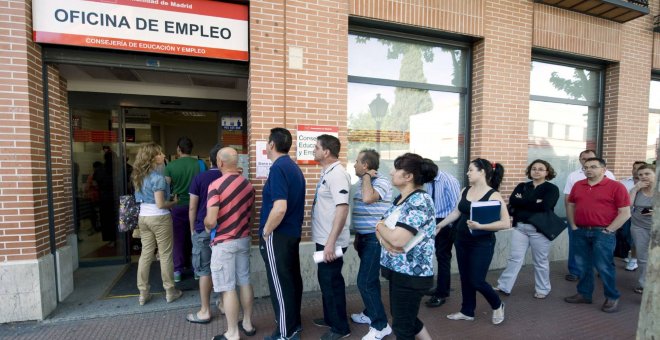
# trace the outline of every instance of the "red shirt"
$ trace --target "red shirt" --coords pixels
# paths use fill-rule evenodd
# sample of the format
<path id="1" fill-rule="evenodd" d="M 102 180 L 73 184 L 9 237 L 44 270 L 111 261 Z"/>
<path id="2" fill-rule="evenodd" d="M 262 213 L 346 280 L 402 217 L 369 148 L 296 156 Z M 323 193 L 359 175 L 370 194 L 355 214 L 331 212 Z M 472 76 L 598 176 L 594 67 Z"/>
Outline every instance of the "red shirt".
<path id="1" fill-rule="evenodd" d="M 249 223 L 255 198 L 255 193 L 253 187 L 247 179 L 240 175 L 234 174 L 225 174 L 210 184 L 208 191 L 207 207 L 219 207 L 216 230 L 216 234 L 213 240 L 211 240 L 211 245 L 230 240 L 243 238 L 249 236 L 250 228 Z"/>
<path id="2" fill-rule="evenodd" d="M 575 204 L 574 222 L 576 226 L 599 226 L 608 227 L 617 216 L 619 208 L 630 206 L 630 200 L 629 195 L 624 185 L 617 181 L 604 177 L 600 182 L 592 186 L 588 184 L 588 179 L 580 180 L 574 185 L 568 198 L 568 201 Z"/>

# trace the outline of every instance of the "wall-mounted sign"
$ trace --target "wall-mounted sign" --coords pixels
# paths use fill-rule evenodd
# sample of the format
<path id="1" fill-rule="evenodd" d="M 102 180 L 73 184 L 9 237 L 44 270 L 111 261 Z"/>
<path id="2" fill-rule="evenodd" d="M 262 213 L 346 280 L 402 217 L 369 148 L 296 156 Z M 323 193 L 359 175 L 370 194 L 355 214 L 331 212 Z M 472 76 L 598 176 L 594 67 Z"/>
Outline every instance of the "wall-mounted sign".
<path id="1" fill-rule="evenodd" d="M 226 130 L 241 130 L 243 125 L 242 118 L 239 116 L 223 116 L 221 120 L 221 124 L 223 129 Z"/>
<path id="2" fill-rule="evenodd" d="M 114 49 L 248 61 L 248 5 L 199 0 L 70 0 L 64 1 L 32 0 L 33 22 L 33 37 L 35 42 Z"/>
<path id="3" fill-rule="evenodd" d="M 301 125 L 298 125 L 297 136 L 297 147 L 296 158 L 298 164 L 317 164 L 314 160 L 314 149 L 316 144 L 316 140 L 319 135 L 327 134 L 338 137 L 338 127 L 334 126 Z"/>

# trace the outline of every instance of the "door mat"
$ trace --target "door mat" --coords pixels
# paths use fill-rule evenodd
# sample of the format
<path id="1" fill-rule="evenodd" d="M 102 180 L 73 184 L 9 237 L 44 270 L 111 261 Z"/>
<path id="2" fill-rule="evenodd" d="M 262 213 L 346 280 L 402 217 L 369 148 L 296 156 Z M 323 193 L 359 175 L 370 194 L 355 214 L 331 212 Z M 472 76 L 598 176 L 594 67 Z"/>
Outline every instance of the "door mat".
<path id="1" fill-rule="evenodd" d="M 139 291 L 137 287 L 137 275 L 138 263 L 131 263 L 126 265 L 124 269 L 119 274 L 101 299 L 135 297 L 139 296 Z M 160 272 L 160 264 L 157 260 L 151 263 L 149 278 L 149 282 L 152 294 L 164 294 Z M 175 284 L 176 288 L 184 291 L 199 290 L 199 283 L 194 278 L 193 271 L 185 271 L 182 276 L 182 281 Z"/>

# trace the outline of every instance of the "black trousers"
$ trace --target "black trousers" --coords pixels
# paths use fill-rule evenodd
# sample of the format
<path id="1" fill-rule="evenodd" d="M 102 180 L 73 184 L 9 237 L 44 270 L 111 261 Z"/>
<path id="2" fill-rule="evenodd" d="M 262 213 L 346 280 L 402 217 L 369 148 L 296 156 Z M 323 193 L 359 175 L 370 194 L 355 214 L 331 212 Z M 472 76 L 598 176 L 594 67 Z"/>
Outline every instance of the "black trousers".
<path id="1" fill-rule="evenodd" d="M 445 298 L 449 297 L 450 293 L 451 269 L 452 249 L 455 239 L 455 228 L 449 225 L 440 230 L 440 231 L 435 238 L 435 253 L 438 264 L 437 279 L 435 291 L 433 295 L 440 298 Z M 443 218 L 436 218 L 436 223 L 442 222 Z"/>
<path id="2" fill-rule="evenodd" d="M 433 283 L 433 276 L 426 277 L 412 276 L 395 272 L 385 267 L 381 267 L 381 272 L 383 277 L 389 280 L 390 310 L 392 317 L 392 328 L 397 340 L 414 340 L 416 335 L 423 329 L 424 325 L 418 316 L 421 300 L 425 292 L 430 289 Z"/>
<path id="3" fill-rule="evenodd" d="M 343 265 L 343 256 L 329 263 L 322 262 L 318 264 L 318 269 L 317 276 L 322 294 L 324 320 L 331 328 L 332 332 L 342 335 L 350 334 L 350 327 L 348 323 L 345 288 L 345 281 L 341 272 Z M 316 243 L 316 251 L 320 251 L 324 250 L 324 246 Z M 345 255 L 347 248 L 341 249 Z"/>
<path id="4" fill-rule="evenodd" d="M 273 232 L 267 241 L 260 237 L 260 251 L 266 267 L 272 306 L 274 311 L 279 333 L 286 338 L 292 337 L 294 333 L 302 328 L 301 319 L 301 307 L 303 284 L 300 270 L 299 245 L 301 238 L 292 237 L 281 233 Z"/>

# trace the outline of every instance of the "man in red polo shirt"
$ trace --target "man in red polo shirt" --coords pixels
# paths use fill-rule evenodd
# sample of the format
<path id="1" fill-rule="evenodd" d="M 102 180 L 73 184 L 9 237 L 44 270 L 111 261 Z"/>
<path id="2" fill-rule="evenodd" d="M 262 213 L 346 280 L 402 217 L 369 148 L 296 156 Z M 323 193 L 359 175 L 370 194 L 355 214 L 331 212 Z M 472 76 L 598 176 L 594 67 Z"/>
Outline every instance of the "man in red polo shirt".
<path id="1" fill-rule="evenodd" d="M 619 292 L 616 287 L 615 268 L 613 262 L 613 253 L 616 242 L 615 233 L 630 216 L 630 201 L 629 196 L 623 184 L 605 177 L 606 163 L 603 159 L 595 157 L 587 159 L 583 167 L 586 179 L 578 181 L 573 187 L 568 198 L 567 215 L 570 228 L 574 231 L 575 242 L 576 262 L 581 271 L 576 294 L 564 299 L 567 303 L 592 303 L 592 296 L 594 285 L 593 267 L 597 269 L 604 286 L 605 301 L 600 310 L 609 313 L 618 311 Z"/>

